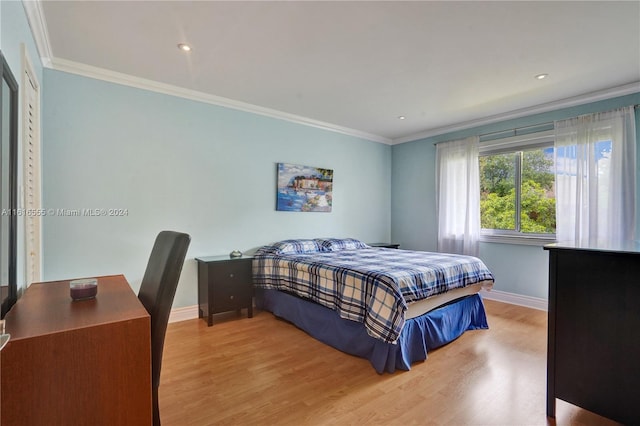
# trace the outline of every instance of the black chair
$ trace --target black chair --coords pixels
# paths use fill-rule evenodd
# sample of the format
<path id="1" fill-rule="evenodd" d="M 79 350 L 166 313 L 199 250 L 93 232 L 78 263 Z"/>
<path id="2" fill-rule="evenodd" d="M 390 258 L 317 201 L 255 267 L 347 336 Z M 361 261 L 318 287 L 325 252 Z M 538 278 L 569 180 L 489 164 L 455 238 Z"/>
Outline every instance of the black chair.
<path id="1" fill-rule="evenodd" d="M 154 244 L 138 295 L 139 299 L 151 316 L 152 376 L 153 416 L 153 426 L 160 426 L 158 398 L 158 391 L 164 342 L 167 325 L 176 289 L 190 241 L 190 235 L 171 231 L 163 231 L 158 234 Z"/>

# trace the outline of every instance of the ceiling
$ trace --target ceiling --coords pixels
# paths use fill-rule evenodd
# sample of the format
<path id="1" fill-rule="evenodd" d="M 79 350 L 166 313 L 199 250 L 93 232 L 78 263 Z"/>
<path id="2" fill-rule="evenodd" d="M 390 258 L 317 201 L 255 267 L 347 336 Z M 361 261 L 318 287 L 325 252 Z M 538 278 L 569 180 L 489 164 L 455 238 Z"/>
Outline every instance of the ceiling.
<path id="1" fill-rule="evenodd" d="M 157 83 L 183 93 L 210 101 L 335 129 L 387 143 L 401 142 L 426 134 L 485 121 L 518 111 L 524 112 L 572 98 L 622 87 L 631 92 L 640 90 L 640 1 L 537 1 L 533 2 L 437 1 L 254 1 L 41 1 L 37 4 L 42 35 L 37 46 L 52 68 L 82 70 L 110 76 L 131 76 L 130 81 Z M 178 43 L 189 43 L 193 50 L 185 53 L 177 48 Z M 541 81 L 533 77 L 542 72 L 549 76 Z"/>

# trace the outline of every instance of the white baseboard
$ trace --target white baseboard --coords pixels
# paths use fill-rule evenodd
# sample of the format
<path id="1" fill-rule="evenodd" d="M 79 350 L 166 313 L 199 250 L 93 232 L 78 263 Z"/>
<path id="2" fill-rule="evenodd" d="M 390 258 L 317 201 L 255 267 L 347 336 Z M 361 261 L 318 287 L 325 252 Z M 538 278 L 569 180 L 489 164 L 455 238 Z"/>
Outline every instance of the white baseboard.
<path id="1" fill-rule="evenodd" d="M 483 290 L 480 292 L 483 298 L 526 307 L 544 311 L 548 311 L 548 303 L 547 299 L 540 298 L 516 294 L 492 289 L 491 291 Z"/>
<path id="2" fill-rule="evenodd" d="M 191 306 L 176 308 L 171 310 L 168 322 L 170 323 L 193 319 L 198 319 L 199 315 L 198 305 L 193 305 Z"/>
<path id="3" fill-rule="evenodd" d="M 481 290 L 482 298 L 531 308 L 546 311 L 548 310 L 548 301 L 545 299 L 535 297 L 516 294 L 492 289 L 491 291 Z M 169 323 L 199 318 L 198 305 L 190 306 L 172 309 L 169 318 Z"/>

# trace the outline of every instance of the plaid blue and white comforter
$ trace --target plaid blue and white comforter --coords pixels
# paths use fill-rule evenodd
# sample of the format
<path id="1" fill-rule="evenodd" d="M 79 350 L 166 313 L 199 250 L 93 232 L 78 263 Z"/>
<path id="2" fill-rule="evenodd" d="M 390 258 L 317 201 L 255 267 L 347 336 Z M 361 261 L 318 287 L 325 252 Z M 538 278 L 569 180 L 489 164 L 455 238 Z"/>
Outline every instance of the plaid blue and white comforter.
<path id="1" fill-rule="evenodd" d="M 481 260 L 475 257 L 450 254 L 391 249 L 368 248 L 322 252 L 283 254 L 275 253 L 266 246 L 254 255 L 253 265 L 254 285 L 259 288 L 286 291 L 315 302 L 338 312 L 341 317 L 363 323 L 371 336 L 385 342 L 396 343 L 404 325 L 408 303 L 487 280 L 493 281 L 493 276 Z"/>

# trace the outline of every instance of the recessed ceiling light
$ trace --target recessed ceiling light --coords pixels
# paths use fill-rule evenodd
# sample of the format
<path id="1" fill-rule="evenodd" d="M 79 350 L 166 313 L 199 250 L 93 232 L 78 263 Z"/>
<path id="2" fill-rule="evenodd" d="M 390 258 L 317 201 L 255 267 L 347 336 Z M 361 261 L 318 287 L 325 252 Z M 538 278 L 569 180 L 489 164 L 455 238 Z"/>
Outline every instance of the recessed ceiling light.
<path id="1" fill-rule="evenodd" d="M 536 79 L 541 80 L 546 78 L 547 76 L 548 78 L 548 74 L 542 73 L 544 74 L 539 74 L 535 76 Z"/>
<path id="2" fill-rule="evenodd" d="M 406 117 L 401 115 L 401 116 L 396 117 L 400 120 L 405 120 L 406 118 Z"/>
<path id="3" fill-rule="evenodd" d="M 190 51 L 193 49 L 188 44 L 180 43 L 179 45 L 178 43 L 178 48 L 183 51 Z"/>

